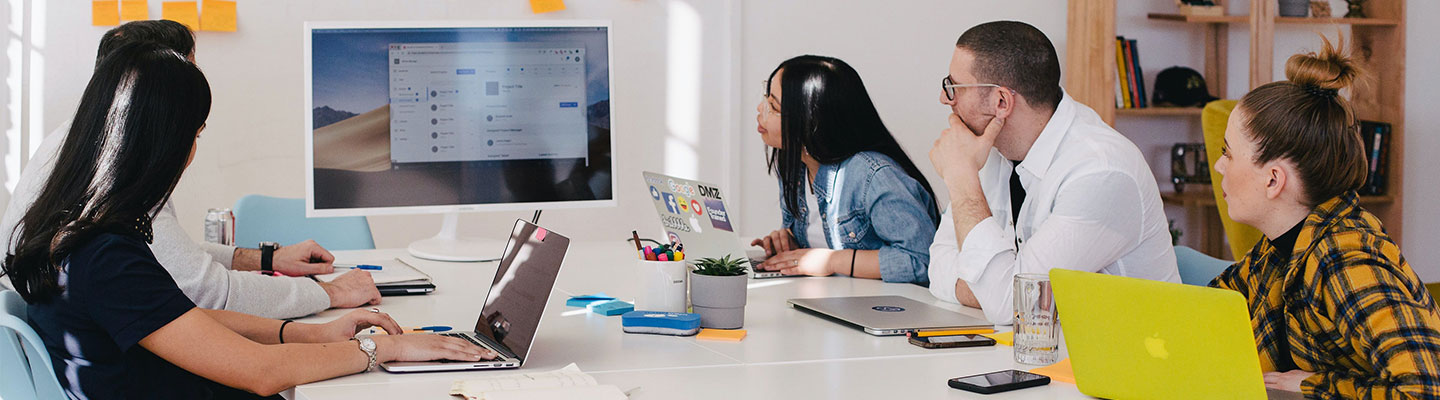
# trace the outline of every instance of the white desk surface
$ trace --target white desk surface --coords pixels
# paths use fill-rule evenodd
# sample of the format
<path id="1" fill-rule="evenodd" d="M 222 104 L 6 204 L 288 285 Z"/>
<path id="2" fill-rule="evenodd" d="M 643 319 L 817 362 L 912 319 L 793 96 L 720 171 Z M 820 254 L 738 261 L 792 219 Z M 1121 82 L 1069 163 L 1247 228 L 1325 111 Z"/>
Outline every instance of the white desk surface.
<path id="1" fill-rule="evenodd" d="M 878 337 L 794 310 L 785 303 L 788 298 L 860 295 L 900 295 L 983 319 L 979 310 L 941 302 L 920 286 L 841 277 L 751 280 L 746 313 L 747 338 L 740 342 L 701 341 L 691 337 L 624 334 L 618 316 L 606 317 L 563 305 L 568 296 L 602 292 L 631 302 L 641 293 L 639 269 L 634 266 L 634 251 L 624 242 L 573 242 L 528 359 L 520 370 L 507 370 L 398 374 L 376 371 L 298 386 L 284 395 L 292 399 L 332 399 L 366 397 L 454 399 L 446 394 L 453 381 L 501 374 L 548 371 L 574 363 L 603 384 L 613 384 L 626 391 L 639 386 L 632 399 L 709 398 L 967 398 L 1084 398 L 1073 384 L 1054 382 L 1047 386 L 988 396 L 952 389 L 944 383 L 950 378 L 1008 369 L 1028 370 L 1035 367 L 1013 362 L 1011 346 L 946 349 L 925 349 L 910 345 L 903 336 Z M 432 276 L 438 290 L 426 296 L 386 297 L 378 308 L 394 316 L 402 326 L 448 325 L 462 331 L 473 327 L 497 265 L 493 263 L 447 263 L 416 260 L 403 250 L 337 251 L 340 262 L 359 262 L 401 257 Z M 327 322 L 347 310 L 329 310 L 301 321 Z M 492 244 L 498 254 L 504 243 Z"/>

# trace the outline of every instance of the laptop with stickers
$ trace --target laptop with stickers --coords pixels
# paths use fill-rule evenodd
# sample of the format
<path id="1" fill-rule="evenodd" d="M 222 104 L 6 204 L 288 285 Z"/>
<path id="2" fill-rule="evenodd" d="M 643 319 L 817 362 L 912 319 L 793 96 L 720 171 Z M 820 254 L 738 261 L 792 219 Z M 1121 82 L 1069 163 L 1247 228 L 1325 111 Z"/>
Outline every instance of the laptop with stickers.
<path id="1" fill-rule="evenodd" d="M 717 185 L 650 172 L 643 172 L 648 194 L 654 204 L 667 240 L 683 245 L 687 261 L 702 258 L 720 258 L 728 255 L 734 258 L 743 258 L 751 260 L 751 278 L 758 279 L 786 277 L 777 271 L 759 271 L 752 268 L 764 259 L 764 251 L 747 251 L 736 231 L 736 221 L 725 202 L 724 194 Z"/>

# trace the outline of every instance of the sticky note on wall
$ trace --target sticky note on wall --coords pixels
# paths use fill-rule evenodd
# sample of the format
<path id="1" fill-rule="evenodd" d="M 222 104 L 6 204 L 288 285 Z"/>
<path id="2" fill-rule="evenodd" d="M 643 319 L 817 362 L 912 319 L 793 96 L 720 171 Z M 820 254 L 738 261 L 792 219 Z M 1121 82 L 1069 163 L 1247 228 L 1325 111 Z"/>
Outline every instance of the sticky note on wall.
<path id="1" fill-rule="evenodd" d="M 566 7 L 563 0 L 530 0 L 531 7 L 533 12 L 538 14 L 564 10 L 567 8 Z"/>
<path id="2" fill-rule="evenodd" d="M 183 1 L 181 2 L 164 2 L 162 5 L 162 19 L 178 22 L 186 26 L 193 31 L 199 28 L 199 19 L 197 2 L 191 1 Z"/>
<path id="3" fill-rule="evenodd" d="M 127 21 L 149 20 L 148 5 L 146 0 L 122 0 L 120 3 L 120 18 Z"/>
<path id="4" fill-rule="evenodd" d="M 201 3 L 200 20 L 200 29 L 208 31 L 218 31 L 235 32 L 237 23 L 236 6 L 236 1 L 214 0 L 205 0 Z"/>
<path id="5" fill-rule="evenodd" d="M 120 20 L 119 11 L 119 1 L 92 1 L 92 25 L 99 26 L 109 26 L 118 25 Z"/>

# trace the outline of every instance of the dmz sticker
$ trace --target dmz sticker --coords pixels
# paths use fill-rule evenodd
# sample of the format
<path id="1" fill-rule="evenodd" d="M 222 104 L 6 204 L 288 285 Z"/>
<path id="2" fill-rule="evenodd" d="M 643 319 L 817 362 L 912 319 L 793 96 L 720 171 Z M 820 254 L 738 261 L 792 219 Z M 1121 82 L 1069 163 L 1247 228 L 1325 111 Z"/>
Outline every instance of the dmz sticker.
<path id="1" fill-rule="evenodd" d="M 733 232 L 733 228 L 728 218 L 728 214 L 724 206 L 723 201 L 706 199 L 705 205 L 708 216 L 711 221 L 714 228 Z"/>
<path id="2" fill-rule="evenodd" d="M 885 312 L 901 312 L 906 310 L 903 307 L 891 306 L 875 306 L 871 308 L 876 311 Z"/>

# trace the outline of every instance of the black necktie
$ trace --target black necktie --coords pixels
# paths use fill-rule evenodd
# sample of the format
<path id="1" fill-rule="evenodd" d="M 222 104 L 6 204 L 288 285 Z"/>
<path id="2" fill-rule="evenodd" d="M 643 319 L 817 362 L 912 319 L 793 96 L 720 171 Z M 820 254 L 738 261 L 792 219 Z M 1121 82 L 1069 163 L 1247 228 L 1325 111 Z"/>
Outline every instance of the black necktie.
<path id="1" fill-rule="evenodd" d="M 1022 185 L 1018 171 L 1018 167 L 1022 161 L 1012 161 L 1013 165 L 1012 172 L 1010 179 L 1010 184 L 1012 224 L 1018 224 L 1018 215 L 1025 199 L 1026 193 Z"/>

